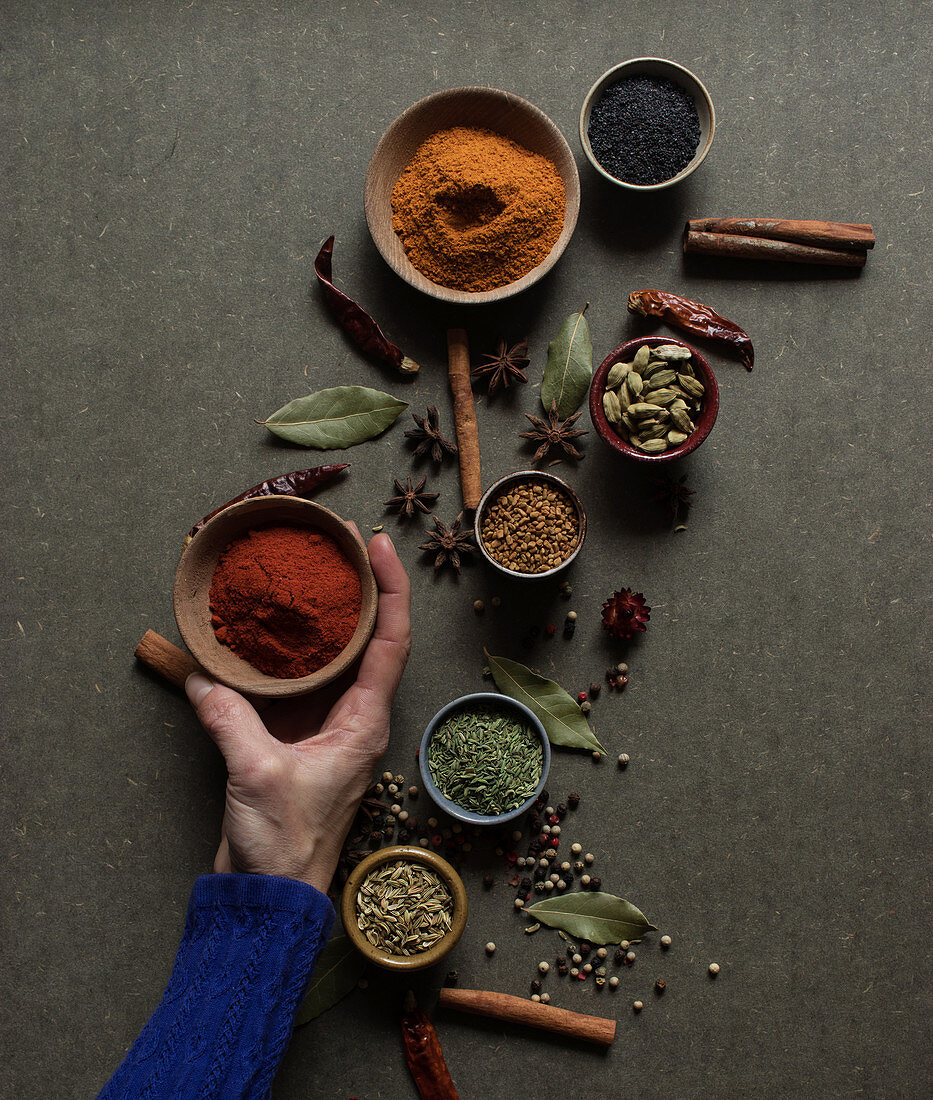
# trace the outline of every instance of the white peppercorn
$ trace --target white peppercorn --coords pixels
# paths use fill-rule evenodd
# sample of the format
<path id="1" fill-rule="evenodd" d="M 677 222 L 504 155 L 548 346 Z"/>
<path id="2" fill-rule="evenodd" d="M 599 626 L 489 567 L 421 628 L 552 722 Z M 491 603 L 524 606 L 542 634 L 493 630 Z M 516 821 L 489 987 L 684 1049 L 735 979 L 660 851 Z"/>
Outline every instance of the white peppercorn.
<path id="1" fill-rule="evenodd" d="M 595 861 L 595 856 L 591 853 L 587 852 L 584 856 L 584 862 L 588 865 L 592 865 Z"/>
<path id="2" fill-rule="evenodd" d="M 582 964 L 582 957 L 579 953 L 575 953 L 572 957 L 572 962 L 576 965 Z"/>
<path id="3" fill-rule="evenodd" d="M 573 843 L 571 846 L 571 851 L 574 855 L 578 855 L 582 853 L 583 849 L 581 844 L 577 843 Z"/>
<path id="4" fill-rule="evenodd" d="M 382 774 L 382 779 L 384 783 L 389 783 L 393 782 L 394 778 L 393 773 L 387 771 Z"/>
<path id="5" fill-rule="evenodd" d="M 597 948 L 596 957 L 602 960 L 606 958 L 608 954 L 608 950 L 604 947 Z"/>
<path id="6" fill-rule="evenodd" d="M 515 909 L 520 910 L 524 908 L 525 904 L 524 898 L 519 897 L 514 898 L 514 905 Z"/>
<path id="7" fill-rule="evenodd" d="M 633 1002 L 633 1009 L 636 1013 L 641 1012 L 644 1006 L 642 1001 L 638 1000 Z"/>
<path id="8" fill-rule="evenodd" d="M 613 975 L 608 979 L 608 983 L 611 989 L 616 989 L 619 984 L 619 978 L 617 975 Z"/>
<path id="9" fill-rule="evenodd" d="M 492 955 L 496 950 L 496 946 L 494 942 L 491 941 L 486 943 L 485 950 L 487 955 Z"/>
<path id="10" fill-rule="evenodd" d="M 661 946 L 666 949 L 670 947 L 672 943 L 672 939 L 670 935 L 664 935 L 661 936 L 660 942 Z"/>
<path id="11" fill-rule="evenodd" d="M 538 969 L 541 974 L 546 974 L 549 972 L 550 966 L 547 961 L 542 960 L 538 965 Z"/>
<path id="12" fill-rule="evenodd" d="M 709 964 L 708 971 L 711 976 L 714 977 L 720 973 L 720 967 L 718 963 L 713 962 Z"/>

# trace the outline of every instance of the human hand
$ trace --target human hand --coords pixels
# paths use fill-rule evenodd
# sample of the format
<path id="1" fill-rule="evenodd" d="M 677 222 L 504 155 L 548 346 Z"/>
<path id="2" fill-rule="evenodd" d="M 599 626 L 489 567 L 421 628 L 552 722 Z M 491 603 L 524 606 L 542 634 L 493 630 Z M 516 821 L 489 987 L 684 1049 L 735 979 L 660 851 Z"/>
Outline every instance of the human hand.
<path id="1" fill-rule="evenodd" d="M 355 682 L 335 701 L 327 692 L 272 704 L 260 715 L 246 698 L 196 672 L 187 678 L 186 691 L 201 722 L 226 759 L 228 775 L 221 843 L 214 863 L 215 872 L 249 872 L 297 878 L 325 892 L 330 885 L 344 840 L 375 768 L 388 743 L 391 706 L 411 648 L 409 579 L 388 536 L 380 533 L 369 542 L 369 556 L 380 592 L 375 630 L 362 659 Z"/>

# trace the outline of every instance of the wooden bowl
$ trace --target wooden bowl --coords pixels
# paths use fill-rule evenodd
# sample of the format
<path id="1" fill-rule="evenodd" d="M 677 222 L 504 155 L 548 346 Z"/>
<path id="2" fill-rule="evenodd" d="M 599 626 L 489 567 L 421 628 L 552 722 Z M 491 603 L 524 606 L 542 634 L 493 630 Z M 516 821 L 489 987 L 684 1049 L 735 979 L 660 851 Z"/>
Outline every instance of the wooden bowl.
<path id="1" fill-rule="evenodd" d="M 679 459 L 696 450 L 710 434 L 717 418 L 720 401 L 718 383 L 708 362 L 695 348 L 681 340 L 666 337 L 650 336 L 629 340 L 609 354 L 594 374 L 589 396 L 589 413 L 594 426 L 601 439 L 619 454 L 639 462 L 663 464 Z M 635 447 L 616 433 L 605 414 L 602 401 L 608 373 L 614 363 L 630 359 L 638 349 L 645 344 L 654 347 L 671 344 L 687 347 L 691 352 L 691 364 L 704 387 L 703 406 L 694 430 L 682 444 L 661 454 L 648 454 Z"/>
<path id="2" fill-rule="evenodd" d="M 533 104 L 511 93 L 490 88 L 461 87 L 435 93 L 413 104 L 388 127 L 377 145 L 366 175 L 364 199 L 366 217 L 375 246 L 392 269 L 410 285 L 437 299 L 460 304 L 480 304 L 498 301 L 516 295 L 538 281 L 554 266 L 568 244 L 576 225 L 580 200 L 579 178 L 573 153 L 557 126 Z M 490 291 L 472 292 L 443 287 L 427 278 L 411 264 L 393 227 L 391 196 L 397 180 L 423 142 L 437 132 L 456 126 L 483 128 L 499 133 L 553 162 L 561 176 L 565 190 L 564 229 L 545 260 L 516 281 Z"/>
<path id="3" fill-rule="evenodd" d="M 276 496 L 242 501 L 222 511 L 197 532 L 183 553 L 176 572 L 173 595 L 176 622 L 186 646 L 208 674 L 218 681 L 241 692 L 271 698 L 292 697 L 312 692 L 330 683 L 347 670 L 362 654 L 374 629 L 378 597 L 378 591 L 365 546 L 353 528 L 331 511 L 317 503 L 294 497 Z M 274 524 L 312 528 L 323 532 L 335 540 L 353 564 L 361 580 L 361 610 L 358 625 L 349 643 L 333 661 L 310 675 L 285 679 L 269 675 L 254 667 L 218 641 L 211 623 L 209 596 L 212 577 L 221 554 L 233 540 L 254 528 Z"/>
<path id="4" fill-rule="evenodd" d="M 416 971 L 434 965 L 445 957 L 461 938 L 468 916 L 467 894 L 461 878 L 449 863 L 432 851 L 411 845 L 396 845 L 376 850 L 362 860 L 351 872 L 343 889 L 340 903 L 342 923 L 346 934 L 357 949 L 370 961 L 388 970 L 401 971 Z M 373 946 L 360 930 L 357 920 L 355 904 L 360 885 L 371 871 L 387 863 L 396 861 L 408 861 L 418 863 L 433 871 L 446 886 L 453 900 L 453 910 L 450 932 L 428 950 L 409 956 L 392 955 Z"/>
<path id="5" fill-rule="evenodd" d="M 644 57 L 621 62 L 607 71 L 593 84 L 586 96 L 580 114 L 580 138 L 586 157 L 599 174 L 615 185 L 634 192 L 655 192 L 679 183 L 692 173 L 707 156 L 715 131 L 715 112 L 710 95 L 704 84 L 690 71 L 677 63 L 660 58 Z M 612 175 L 595 159 L 589 139 L 588 132 L 591 111 L 607 87 L 625 78 L 635 76 L 662 77 L 678 85 L 691 95 L 696 105 L 700 127 L 700 140 L 695 154 L 688 164 L 676 175 L 657 184 L 641 185 L 625 182 Z"/>

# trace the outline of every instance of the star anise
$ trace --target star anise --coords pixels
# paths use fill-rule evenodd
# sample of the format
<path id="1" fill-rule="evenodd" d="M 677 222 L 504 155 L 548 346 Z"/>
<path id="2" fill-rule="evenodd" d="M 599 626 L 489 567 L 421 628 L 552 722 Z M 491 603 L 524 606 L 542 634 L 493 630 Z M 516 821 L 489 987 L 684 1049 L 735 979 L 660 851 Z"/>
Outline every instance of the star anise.
<path id="1" fill-rule="evenodd" d="M 561 447 L 565 453 L 574 458 L 583 459 L 582 455 L 571 441 L 575 438 L 589 433 L 581 429 L 575 429 L 573 426 L 581 414 L 579 410 L 561 422 L 558 416 L 556 406 L 556 399 L 552 401 L 547 423 L 542 419 L 527 413 L 525 415 L 534 426 L 532 431 L 520 433 L 520 438 L 528 439 L 540 444 L 532 460 L 536 462 L 543 458 L 555 447 Z"/>
<path id="2" fill-rule="evenodd" d="M 649 503 L 666 502 L 670 511 L 671 523 L 675 524 L 682 514 L 685 514 L 692 504 L 690 497 L 695 494 L 695 490 L 685 487 L 688 475 L 684 473 L 678 480 L 669 474 L 663 476 L 650 478 L 654 485 L 658 487 L 658 492 L 648 498 Z"/>
<path id="3" fill-rule="evenodd" d="M 428 406 L 426 417 L 421 417 L 413 411 L 412 415 L 418 427 L 404 431 L 405 437 L 416 442 L 413 455 L 416 459 L 421 457 L 429 452 L 434 463 L 441 463 L 446 454 L 454 455 L 458 453 L 457 445 L 444 437 L 439 430 L 439 414 L 436 407 Z"/>
<path id="4" fill-rule="evenodd" d="M 445 564 L 450 563 L 459 575 L 461 571 L 461 554 L 471 554 L 474 549 L 471 532 L 460 530 L 463 515 L 462 511 L 448 528 L 434 515 L 435 530 L 427 541 L 419 546 L 420 550 L 436 552 L 434 567 L 435 571 Z"/>
<path id="5" fill-rule="evenodd" d="M 438 493 L 423 492 L 426 480 L 425 476 L 413 487 L 410 475 L 404 484 L 398 479 L 393 479 L 397 495 L 384 502 L 387 509 L 397 512 L 402 520 L 410 518 L 418 511 L 426 514 L 430 512 L 438 497 Z"/>
<path id="6" fill-rule="evenodd" d="M 505 339 L 499 339 L 496 355 L 485 355 L 485 361 L 471 370 L 471 376 L 475 378 L 486 378 L 489 397 L 493 396 L 500 387 L 507 389 L 512 382 L 527 383 L 525 372 L 529 362 L 527 341 L 522 341 L 509 348 Z"/>

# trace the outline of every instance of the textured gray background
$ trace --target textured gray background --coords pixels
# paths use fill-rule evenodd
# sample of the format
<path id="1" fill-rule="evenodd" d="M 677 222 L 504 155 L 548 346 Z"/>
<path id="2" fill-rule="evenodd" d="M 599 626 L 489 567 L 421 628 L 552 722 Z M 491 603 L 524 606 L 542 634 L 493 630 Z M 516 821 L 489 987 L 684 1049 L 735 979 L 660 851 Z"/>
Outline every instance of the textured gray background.
<path id="1" fill-rule="evenodd" d="M 676 942 L 667 957 L 647 944 L 615 996 L 548 980 L 556 1004 L 617 1016 L 620 1035 L 607 1056 L 448 1015 L 437 1022 L 461 1096 L 922 1096 L 930 1086 L 928 732 L 923 720 L 929 556 L 923 546 L 929 456 L 929 3 L 852 4 L 442 2 L 109 3 L 9 0 L 0 17 L 3 123 L 3 534 L 4 858 L 2 1094 L 19 1098 L 93 1096 L 157 1004 L 172 962 L 192 879 L 209 867 L 218 831 L 223 770 L 179 695 L 134 667 L 133 647 L 148 626 L 176 639 L 169 594 L 182 535 L 194 519 L 258 478 L 304 464 L 306 453 L 275 444 L 252 421 L 311 388 L 353 382 L 385 388 L 450 420 L 443 332 L 464 324 L 477 357 L 500 335 L 531 338 L 532 385 L 480 411 L 485 482 L 528 462 L 516 433 L 534 410 L 546 346 L 564 317 L 587 301 L 597 361 L 641 327 L 623 310 L 628 291 L 654 285 L 706 300 L 750 329 L 759 355 L 754 374 L 712 350 L 723 398 L 715 434 L 684 465 L 697 492 L 687 532 L 672 534 L 639 472 L 620 464 L 591 433 L 580 468 L 561 467 L 587 503 L 592 532 L 572 576 L 579 628 L 573 641 L 540 642 L 530 660 L 575 690 L 621 655 L 599 630 L 599 605 L 615 587 L 634 585 L 653 607 L 649 632 L 630 652 L 631 689 L 594 707 L 594 726 L 611 749 L 632 754 L 627 773 L 574 754 L 556 753 L 551 791 L 581 790 L 584 801 L 569 835 L 596 853 L 605 886 L 638 903 Z M 584 190 L 580 224 L 566 255 L 547 281 L 506 306 L 464 312 L 431 303 L 399 282 L 371 246 L 362 212 L 363 175 L 379 134 L 413 100 L 438 89 L 476 82 L 527 96 L 555 120 L 577 152 Z M 586 89 L 613 62 L 648 53 L 688 65 L 709 85 L 720 121 L 710 157 L 687 184 L 654 200 L 627 199 L 601 183 L 582 159 L 575 128 Z M 436 579 L 416 550 L 420 532 L 390 526 L 414 582 L 415 650 L 396 705 L 388 766 L 408 773 L 425 719 L 450 696 L 481 687 L 482 646 L 521 659 L 520 636 L 567 611 L 551 585 L 532 596 L 499 584 L 479 566 Z M 413 1097 L 398 1038 L 399 982 L 379 977 L 294 1037 L 275 1086 L 275 1097 Z M 682 260 L 678 243 L 683 218 L 757 214 L 873 222 L 879 241 L 861 278 Z M 538 957 L 554 955 L 555 936 L 523 937 L 504 888 L 482 893 L 479 862 L 466 870 L 473 915 L 453 961 L 466 984 L 525 994 Z M 308 288 L 318 242 L 336 232 L 336 275 L 424 367 L 410 384 L 359 358 Z M 410 469 L 399 425 L 349 454 L 352 475 L 321 499 L 365 529 L 380 522 L 393 475 Z M 445 521 L 458 511 L 458 475 L 450 465 L 434 480 Z M 502 614 L 474 617 L 472 600 L 500 592 Z M 430 973 L 417 984 L 428 1006 L 443 974 Z M 656 975 L 669 980 L 663 1001 L 649 995 Z M 724 969 L 714 984 L 704 974 L 713 957 Z"/>

